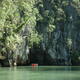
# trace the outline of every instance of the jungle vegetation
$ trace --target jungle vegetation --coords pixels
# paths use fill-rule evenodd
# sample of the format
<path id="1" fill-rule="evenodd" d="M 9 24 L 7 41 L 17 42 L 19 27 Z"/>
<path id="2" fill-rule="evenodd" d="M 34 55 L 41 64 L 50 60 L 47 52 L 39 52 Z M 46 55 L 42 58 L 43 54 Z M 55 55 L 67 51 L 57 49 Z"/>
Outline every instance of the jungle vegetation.
<path id="1" fill-rule="evenodd" d="M 21 64 L 25 62 L 27 64 L 25 61 L 26 61 L 29 59 L 28 54 L 30 53 L 29 51 L 34 51 L 35 54 L 37 52 L 34 50 L 38 49 L 39 53 L 44 52 L 46 52 L 46 54 L 50 54 L 51 58 L 56 59 L 64 59 L 64 61 L 62 61 L 62 63 L 72 65 L 80 63 L 80 0 L 0 0 L 0 58 L 1 56 L 0 60 L 2 60 L 2 62 L 5 58 L 7 60 L 2 63 L 7 63 L 5 62 L 11 60 L 15 62 L 16 62 L 17 58 L 17 56 L 20 56 L 21 60 L 20 59 Z M 51 63 L 56 63 L 58 62 L 54 62 L 52 59 L 53 62 Z M 39 54 L 38 53 L 33 56 L 36 57 L 34 56 Z M 18 52 L 21 50 L 22 50 L 22 52 Z M 24 51 L 29 50 L 27 52 Z M 33 48 L 38 47 L 35 49 Z M 22 55 L 25 54 L 24 56 Z M 40 56 L 41 57 L 44 55 Z M 59 61 L 58 63 L 59 64 Z"/>

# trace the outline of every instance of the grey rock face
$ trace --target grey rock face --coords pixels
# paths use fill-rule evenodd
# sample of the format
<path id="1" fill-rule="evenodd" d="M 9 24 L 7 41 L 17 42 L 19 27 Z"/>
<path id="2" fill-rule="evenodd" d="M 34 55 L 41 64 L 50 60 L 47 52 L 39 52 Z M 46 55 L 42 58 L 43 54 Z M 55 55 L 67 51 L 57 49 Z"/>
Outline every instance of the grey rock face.
<path id="1" fill-rule="evenodd" d="M 80 12 L 79 8 L 77 11 L 77 8 L 70 4 L 68 5 L 66 5 L 63 9 L 64 12 L 66 17 L 66 20 L 62 22 L 57 22 L 56 24 L 56 28 L 53 32 L 49 33 L 48 33 L 45 31 L 44 31 L 46 28 L 42 30 L 43 32 L 42 31 L 43 36 L 43 40 L 41 45 L 43 49 L 43 51 L 46 51 L 47 55 L 49 55 L 51 60 L 49 61 L 53 61 L 51 64 L 54 64 L 54 61 L 53 60 L 56 60 L 56 64 L 65 65 L 72 65 L 77 64 L 75 63 L 79 61 L 78 60 L 79 55 L 80 57 L 79 53 L 80 49 L 80 39 L 79 41 L 80 37 L 80 30 L 79 26 L 80 22 L 79 24 L 78 22 L 80 18 L 78 17 L 80 17 L 78 13 L 79 10 Z M 40 28 L 41 26 L 45 27 L 46 25 L 44 26 L 45 23 L 40 23 L 38 25 L 40 24 Z M 76 56 L 77 61 L 76 62 L 75 62 L 75 57 Z M 49 11 L 50 6 L 49 8 L 46 7 Z M 73 58 L 73 55 L 75 55 L 75 56 Z M 49 56 L 47 59 L 48 61 Z M 43 5 L 45 6 L 45 4 Z M 46 23 L 47 25 L 47 22 Z"/>

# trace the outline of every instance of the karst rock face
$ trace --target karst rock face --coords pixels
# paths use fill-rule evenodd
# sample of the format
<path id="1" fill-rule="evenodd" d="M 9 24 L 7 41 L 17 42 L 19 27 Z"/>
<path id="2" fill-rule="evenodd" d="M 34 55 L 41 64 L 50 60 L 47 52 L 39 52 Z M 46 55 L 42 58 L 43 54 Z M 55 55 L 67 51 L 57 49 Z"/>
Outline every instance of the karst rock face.
<path id="1" fill-rule="evenodd" d="M 18 0 L 18 2 L 13 2 L 16 0 L 12 0 L 12 2 L 8 2 L 8 3 L 13 3 L 8 5 L 11 7 L 10 11 L 8 14 L 3 14 L 2 16 L 3 20 L 5 21 L 3 26 L 3 24 L 1 20 L 0 22 L 3 28 L 0 28 L 1 33 L 2 37 L 1 36 L 0 43 L 1 41 L 0 47 L 2 51 L 1 53 L 3 54 L 4 53 L 7 58 L 7 62 L 11 59 L 15 62 L 21 65 L 23 64 L 27 65 L 26 64 L 38 63 L 40 65 L 80 65 L 80 0 L 22 0 L 21 2 Z M 5 9 L 2 9 L 2 13 L 1 14 L 7 10 L 8 11 L 8 8 Z M 1 3 L 4 4 L 6 4 L 6 2 Z M 7 23 L 8 27 L 5 27 Z M 4 5 L 3 5 L 2 8 L 6 6 Z M 3 15 L 5 16 L 5 20 L 3 16 Z M 16 27 L 11 27 L 11 25 Z M 13 14 L 14 17 L 12 17 L 12 15 Z M 14 10 L 13 11 L 13 7 L 14 7 Z M 18 18 L 16 17 L 17 15 L 18 17 Z M 18 6 L 16 7 L 15 7 L 14 6 Z M 12 14 L 10 12 L 11 12 L 12 11 Z M 10 19 L 7 19 L 8 18 Z M 4 62 L 5 64 L 5 61 Z"/>
<path id="2" fill-rule="evenodd" d="M 15 50 L 17 62 L 18 65 L 24 65 L 28 64 L 28 59 L 29 49 L 27 37 L 29 33 L 28 34 L 28 30 L 27 26 L 25 26 L 21 29 L 20 33 L 19 33 L 22 38 L 22 41 L 20 45 L 18 45 L 16 50 Z"/>
<path id="3" fill-rule="evenodd" d="M 47 65 L 72 65 L 79 64 L 80 48 L 80 22 L 79 24 L 80 18 L 79 11 L 80 11 L 79 7 L 78 7 L 71 2 L 68 2 L 68 4 L 64 6 L 65 5 L 58 5 L 58 7 L 57 5 L 53 0 L 53 3 L 50 2 L 50 0 L 43 0 L 43 7 L 40 6 L 39 11 L 40 9 L 40 14 L 43 18 L 42 22 L 41 20 L 37 22 L 37 27 L 38 27 L 37 29 L 39 33 L 43 35 L 43 39 L 40 45 L 41 47 L 40 52 L 42 53 L 43 51 L 43 54 L 39 56 L 41 57 L 42 55 L 42 61 Z M 49 24 L 55 25 L 55 29 L 53 31 L 49 32 L 47 30 L 47 26 L 48 28 Z M 60 12 L 58 13 L 59 8 L 60 8 L 64 11 L 62 13 Z M 48 16 L 47 13 L 45 16 L 44 12 L 48 12 Z M 57 17 L 62 18 L 64 19 L 57 19 Z M 54 22 L 49 22 L 51 21 L 50 20 L 52 21 L 54 18 Z M 57 9 L 54 8 L 56 5 L 57 7 Z M 39 58 L 36 60 L 40 60 Z M 36 52 L 35 50 L 34 52 Z M 51 18 L 50 17 L 51 15 Z"/>

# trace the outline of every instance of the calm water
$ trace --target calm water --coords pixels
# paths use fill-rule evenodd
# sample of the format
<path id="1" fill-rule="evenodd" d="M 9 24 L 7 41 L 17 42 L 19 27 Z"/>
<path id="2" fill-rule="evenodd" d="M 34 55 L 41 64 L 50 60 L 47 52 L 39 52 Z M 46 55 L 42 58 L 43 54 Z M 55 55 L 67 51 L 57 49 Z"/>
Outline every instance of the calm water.
<path id="1" fill-rule="evenodd" d="M 45 66 L 47 67 L 34 67 L 36 68 L 28 67 L 21 67 L 7 68 L 3 67 L 5 68 L 0 68 L 0 80 L 80 80 L 80 67 L 66 67 L 62 66 L 64 67 L 58 66 L 60 67 L 54 66 L 56 67 L 50 66 L 52 67 Z"/>

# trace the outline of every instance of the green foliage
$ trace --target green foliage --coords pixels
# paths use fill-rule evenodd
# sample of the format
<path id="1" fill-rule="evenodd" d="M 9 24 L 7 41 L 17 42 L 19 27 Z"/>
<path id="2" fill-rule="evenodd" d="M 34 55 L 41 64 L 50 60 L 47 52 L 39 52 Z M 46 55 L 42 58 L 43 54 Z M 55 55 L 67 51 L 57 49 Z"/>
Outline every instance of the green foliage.
<path id="1" fill-rule="evenodd" d="M 28 28 L 26 30 L 26 36 L 24 36 L 26 39 L 28 43 L 29 48 L 30 47 L 33 47 L 33 43 L 34 44 L 38 45 L 41 41 L 45 42 L 47 46 L 45 47 L 48 47 L 51 43 L 52 45 L 51 41 L 47 41 L 50 40 L 51 40 L 51 36 L 53 35 L 51 35 L 55 30 L 55 34 L 58 29 L 61 31 L 63 31 L 65 30 L 61 28 L 64 27 L 65 24 L 64 24 L 67 20 L 66 19 L 67 16 L 66 15 L 65 10 L 64 10 L 67 5 L 71 5 L 75 7 L 76 9 L 77 11 L 78 9 L 78 15 L 80 11 L 78 5 L 79 7 L 80 0 L 0 0 L 0 53 L 9 54 L 8 52 L 12 50 L 15 55 L 14 51 L 17 49 L 17 46 L 21 45 L 23 41 L 23 36 L 21 34 L 22 30 L 26 28 L 24 27 Z M 68 49 L 69 48 L 71 48 L 72 44 L 72 39 L 68 39 L 67 37 L 66 41 Z M 80 23 L 78 22 L 76 21 L 76 23 Z M 62 26 L 63 23 L 64 25 Z"/>
<path id="2" fill-rule="evenodd" d="M 22 40 L 23 42 L 21 35 L 20 37 L 20 32 L 24 26 L 28 26 L 26 27 L 30 29 L 29 30 L 30 35 L 28 35 L 28 41 L 31 48 L 31 44 L 32 46 L 34 42 L 35 43 L 38 44 L 40 41 L 40 35 L 39 37 L 37 31 L 32 31 L 35 30 L 36 22 L 37 18 L 36 20 L 36 15 L 39 13 L 37 8 L 34 6 L 36 2 L 36 0 L 15 0 L 17 1 L 13 0 L 15 1 L 11 0 L 3 0 L 0 4 L 0 42 L 1 40 L 0 46 L 5 46 L 1 48 L 1 53 L 5 53 L 3 52 L 7 53 L 7 50 L 14 51 L 16 50 L 17 46 L 18 45 L 22 43 Z"/>
<path id="3" fill-rule="evenodd" d="M 30 47 L 34 45 L 32 44 L 34 44 L 38 45 L 42 39 L 42 36 L 38 35 L 38 33 L 34 31 L 31 31 L 31 34 L 28 38 L 28 40 L 30 44 L 29 43 Z"/>
<path id="4" fill-rule="evenodd" d="M 50 24 L 47 29 L 48 32 L 53 32 L 55 28 L 55 25 L 52 25 Z"/>
<path id="5" fill-rule="evenodd" d="M 6 40 L 6 47 L 10 50 L 16 50 L 18 44 L 19 45 L 20 45 L 22 41 L 21 37 L 17 34 L 13 34 L 15 35 L 13 37 L 12 35 L 7 37 Z"/>

